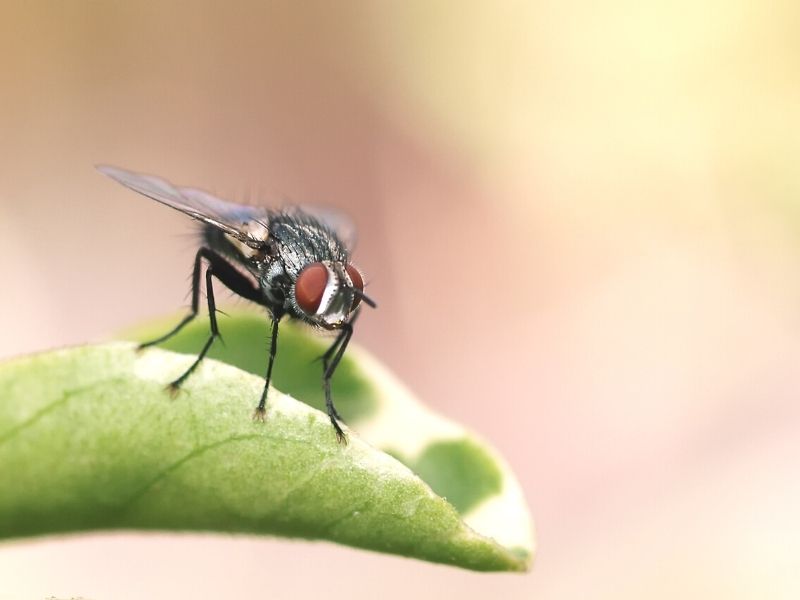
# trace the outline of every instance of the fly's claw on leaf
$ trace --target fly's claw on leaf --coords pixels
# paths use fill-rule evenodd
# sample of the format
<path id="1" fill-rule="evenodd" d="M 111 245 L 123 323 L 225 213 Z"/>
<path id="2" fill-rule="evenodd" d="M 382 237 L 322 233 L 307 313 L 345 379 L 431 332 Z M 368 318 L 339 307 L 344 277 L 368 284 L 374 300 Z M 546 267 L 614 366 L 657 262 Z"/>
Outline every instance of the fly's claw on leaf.
<path id="1" fill-rule="evenodd" d="M 266 418 L 266 408 L 257 407 L 254 411 L 252 416 L 252 420 L 261 423 L 265 422 Z"/>
<path id="2" fill-rule="evenodd" d="M 180 383 L 174 381 L 167 385 L 165 389 L 173 400 L 176 398 L 180 390 Z"/>

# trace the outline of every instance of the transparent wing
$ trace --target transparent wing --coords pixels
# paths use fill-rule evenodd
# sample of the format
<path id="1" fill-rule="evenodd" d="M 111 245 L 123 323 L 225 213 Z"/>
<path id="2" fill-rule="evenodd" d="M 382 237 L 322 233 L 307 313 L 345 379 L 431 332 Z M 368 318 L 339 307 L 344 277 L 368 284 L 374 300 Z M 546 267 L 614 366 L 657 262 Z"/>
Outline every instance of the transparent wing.
<path id="1" fill-rule="evenodd" d="M 256 222 L 266 227 L 268 212 L 266 208 L 235 204 L 218 198 L 207 192 L 195 188 L 177 187 L 165 180 L 155 176 L 133 172 L 109 165 L 98 165 L 98 170 L 126 187 L 143 195 L 182 212 L 193 218 L 218 228 L 251 247 L 258 248 L 263 244 L 264 239 L 260 236 L 254 236 L 252 224 Z"/>

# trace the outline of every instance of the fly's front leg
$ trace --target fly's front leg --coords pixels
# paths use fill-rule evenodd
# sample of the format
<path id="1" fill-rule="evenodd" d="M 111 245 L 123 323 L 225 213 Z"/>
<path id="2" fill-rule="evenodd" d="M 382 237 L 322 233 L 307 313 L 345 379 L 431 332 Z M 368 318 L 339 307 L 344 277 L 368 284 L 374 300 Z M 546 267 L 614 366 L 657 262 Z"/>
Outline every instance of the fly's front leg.
<path id="1" fill-rule="evenodd" d="M 360 313 L 360 307 L 358 307 L 348 322 L 349 328 L 351 329 L 350 334 L 346 336 L 346 331 L 344 327 L 340 332 L 334 342 L 318 360 L 323 361 L 323 373 L 327 372 L 332 358 L 340 348 L 341 344 L 345 342 L 345 336 L 349 343 L 349 336 L 352 335 L 352 328 Z M 343 421 L 332 402 L 330 391 L 326 392 L 326 404 L 330 415 L 331 411 L 333 415 L 338 421 Z M 336 361 L 332 368 L 335 369 L 341 356 Z M 329 387 L 330 377 L 327 377 L 328 388 Z M 344 349 L 340 352 L 343 356 Z"/>
<path id="2" fill-rule="evenodd" d="M 318 358 L 323 364 L 323 385 L 326 386 L 325 391 L 326 406 L 329 416 L 332 415 L 337 421 L 343 421 L 332 401 L 330 390 L 330 378 L 326 378 L 325 374 L 327 373 L 332 358 L 337 352 L 344 339 L 346 331 L 343 328 L 337 335 L 335 340 L 322 356 Z"/>
<path id="3" fill-rule="evenodd" d="M 342 444 L 347 444 L 347 438 L 339 423 L 342 420 L 337 411 L 333 402 L 331 390 L 331 379 L 345 351 L 353 333 L 352 321 L 356 319 L 354 319 L 343 325 L 341 330 L 335 341 L 322 357 L 324 371 L 323 376 L 323 384 L 327 413 L 336 433 L 337 441 Z"/>
<path id="4" fill-rule="evenodd" d="M 266 400 L 271 379 L 272 371 L 277 349 L 278 328 L 280 315 L 273 315 L 272 324 L 270 349 L 268 365 L 265 380 L 265 385 L 258 405 L 253 414 L 253 419 L 264 422 L 266 413 Z"/>

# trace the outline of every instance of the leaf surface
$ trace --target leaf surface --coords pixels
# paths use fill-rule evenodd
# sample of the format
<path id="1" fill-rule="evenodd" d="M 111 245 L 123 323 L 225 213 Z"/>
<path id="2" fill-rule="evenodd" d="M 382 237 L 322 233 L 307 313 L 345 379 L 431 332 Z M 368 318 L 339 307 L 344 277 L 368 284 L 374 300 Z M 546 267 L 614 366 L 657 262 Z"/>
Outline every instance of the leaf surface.
<path id="1" fill-rule="evenodd" d="M 294 327 L 282 327 L 275 384 L 308 401 L 308 406 L 274 389 L 270 391 L 266 424 L 254 422 L 250 418 L 263 386 L 263 378 L 244 371 L 263 371 L 265 320 L 244 312 L 220 323 L 226 343 L 218 357 L 240 368 L 207 359 L 172 400 L 163 387 L 190 365 L 192 357 L 154 348 L 138 354 L 130 342 L 73 348 L 17 359 L 0 365 L 0 538 L 101 529 L 206 530 L 320 539 L 479 570 L 526 570 L 532 555 L 530 524 L 516 480 L 496 453 L 459 427 L 428 412 L 386 370 L 362 350 L 350 351 L 335 379 L 334 392 L 342 414 L 352 427 L 346 448 L 338 444 L 326 415 L 311 407 L 320 402 L 320 365 L 311 360 L 325 347 L 320 340 Z M 172 349 L 196 352 L 207 331 L 200 322 L 171 342 Z"/>

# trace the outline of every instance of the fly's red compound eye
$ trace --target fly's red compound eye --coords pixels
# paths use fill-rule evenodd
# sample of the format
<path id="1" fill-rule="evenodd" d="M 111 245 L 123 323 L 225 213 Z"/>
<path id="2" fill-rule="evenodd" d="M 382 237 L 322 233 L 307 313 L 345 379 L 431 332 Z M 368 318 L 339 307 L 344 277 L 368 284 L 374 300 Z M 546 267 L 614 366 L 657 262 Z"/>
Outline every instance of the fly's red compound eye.
<path id="1" fill-rule="evenodd" d="M 354 265 L 350 264 L 346 268 L 347 273 L 351 280 L 355 289 L 363 292 L 364 285 L 362 276 L 358 270 Z M 361 299 L 360 295 L 356 295 L 353 300 L 353 303 L 350 310 L 354 310 L 358 305 Z"/>
<path id="2" fill-rule="evenodd" d="M 328 281 L 328 270 L 321 262 L 316 262 L 309 265 L 303 269 L 296 280 L 295 291 L 295 296 L 297 303 L 304 312 L 310 315 L 316 314 L 322 300 Z"/>

